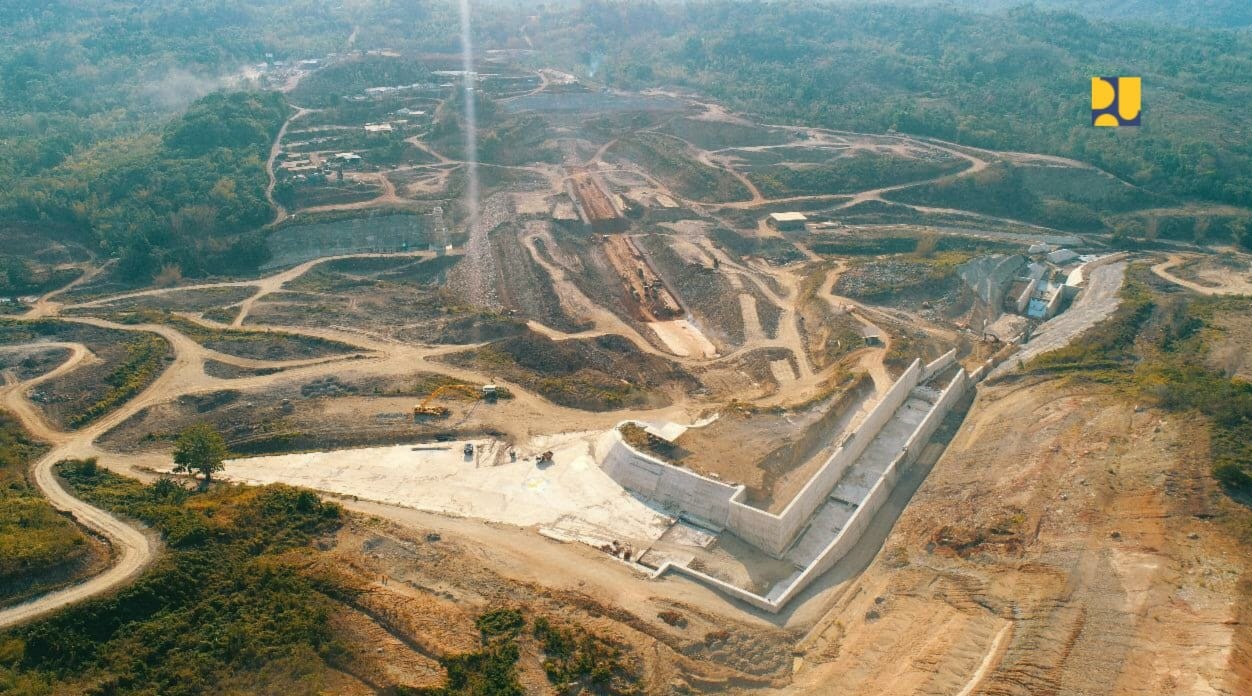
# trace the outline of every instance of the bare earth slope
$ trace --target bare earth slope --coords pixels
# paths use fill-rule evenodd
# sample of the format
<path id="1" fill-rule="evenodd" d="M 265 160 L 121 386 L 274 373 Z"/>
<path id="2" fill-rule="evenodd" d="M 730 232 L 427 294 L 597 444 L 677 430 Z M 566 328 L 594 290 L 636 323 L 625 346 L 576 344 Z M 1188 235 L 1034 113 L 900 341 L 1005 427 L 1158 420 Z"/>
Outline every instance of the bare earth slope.
<path id="1" fill-rule="evenodd" d="M 843 693 L 916 694 L 1095 694 L 1250 693 L 1248 607 L 1239 605 L 1239 585 L 1248 581 L 1248 564 L 1222 523 L 1209 519 L 1228 504 L 1208 477 L 1202 429 L 1184 420 L 1166 420 L 1156 411 L 1135 412 L 1133 405 L 1090 385 L 1070 387 L 1053 381 L 984 388 L 961 431 L 913 500 L 869 570 L 851 584 L 800 645 L 804 655 L 793 691 L 817 694 L 823 684 L 838 684 Z"/>

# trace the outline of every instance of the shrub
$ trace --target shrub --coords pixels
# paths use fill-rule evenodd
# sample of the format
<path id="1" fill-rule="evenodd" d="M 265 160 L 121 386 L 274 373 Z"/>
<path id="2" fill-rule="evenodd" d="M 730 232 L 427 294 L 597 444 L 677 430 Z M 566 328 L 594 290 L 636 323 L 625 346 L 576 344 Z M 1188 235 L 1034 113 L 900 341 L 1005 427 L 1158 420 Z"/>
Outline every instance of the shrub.
<path id="1" fill-rule="evenodd" d="M 523 615 L 517 609 L 501 608 L 483 614 L 477 619 L 476 624 L 485 641 L 492 639 L 504 637 L 511 638 L 519 634 L 525 623 Z"/>

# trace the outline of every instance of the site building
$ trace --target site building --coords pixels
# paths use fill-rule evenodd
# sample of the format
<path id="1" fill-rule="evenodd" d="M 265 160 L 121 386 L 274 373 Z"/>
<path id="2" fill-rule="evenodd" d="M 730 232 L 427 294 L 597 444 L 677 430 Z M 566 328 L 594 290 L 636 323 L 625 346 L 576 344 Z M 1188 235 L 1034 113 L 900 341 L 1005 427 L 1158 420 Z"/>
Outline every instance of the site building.
<path id="1" fill-rule="evenodd" d="M 803 231 L 808 221 L 807 215 L 797 212 L 783 212 L 779 213 L 771 213 L 767 219 L 767 224 L 772 228 L 779 231 Z"/>

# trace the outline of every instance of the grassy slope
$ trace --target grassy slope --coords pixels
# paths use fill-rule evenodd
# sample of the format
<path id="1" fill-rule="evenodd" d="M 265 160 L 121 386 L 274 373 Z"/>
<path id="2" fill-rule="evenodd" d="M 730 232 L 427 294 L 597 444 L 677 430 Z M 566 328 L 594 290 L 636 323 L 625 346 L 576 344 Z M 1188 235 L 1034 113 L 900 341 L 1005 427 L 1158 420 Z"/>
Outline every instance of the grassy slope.
<path id="1" fill-rule="evenodd" d="M 45 446 L 32 440 L 11 415 L 0 411 L 0 603 L 36 592 L 61 579 L 65 571 L 71 571 L 90 558 L 93 550 L 86 536 L 70 519 L 58 513 L 26 478 L 25 469 L 30 462 L 45 451 Z"/>
<path id="2" fill-rule="evenodd" d="M 1201 297 L 1181 292 L 1171 286 L 1159 283 L 1142 266 L 1134 268 L 1121 293 L 1123 302 L 1112 318 L 1087 331 L 1079 340 L 1062 349 L 1041 355 L 1026 367 L 1035 372 L 1073 375 L 1075 379 L 1112 383 L 1129 390 L 1133 395 L 1169 410 L 1200 415 L 1208 422 L 1211 433 L 1210 456 L 1214 474 L 1238 500 L 1252 501 L 1252 383 L 1229 378 L 1195 358 L 1207 354 L 1221 314 L 1245 314 L 1252 309 L 1252 302 L 1242 298 Z"/>
<path id="3" fill-rule="evenodd" d="M 322 558 L 317 540 L 331 538 L 346 520 L 341 509 L 310 492 L 284 486 L 255 487 L 223 486 L 196 493 L 165 480 L 147 486 L 83 462 L 63 462 L 58 468 L 76 494 L 107 509 L 142 520 L 164 535 L 168 549 L 136 583 L 113 595 L 83 602 L 44 620 L 0 634 L 0 693 L 27 696 L 66 693 L 171 695 L 216 694 L 318 695 L 329 692 L 336 670 L 353 671 L 353 652 L 330 618 L 363 597 L 365 580 Z M 445 686 L 421 690 L 394 683 L 377 684 L 382 693 L 400 695 L 523 694 L 518 678 L 519 641 L 539 644 L 547 678 L 554 684 L 582 683 L 601 693 L 635 693 L 632 669 L 615 645 L 580 628 L 536 618 L 532 625 L 518 609 L 492 609 L 479 616 L 480 647 L 469 652 L 439 657 L 448 677 Z"/>

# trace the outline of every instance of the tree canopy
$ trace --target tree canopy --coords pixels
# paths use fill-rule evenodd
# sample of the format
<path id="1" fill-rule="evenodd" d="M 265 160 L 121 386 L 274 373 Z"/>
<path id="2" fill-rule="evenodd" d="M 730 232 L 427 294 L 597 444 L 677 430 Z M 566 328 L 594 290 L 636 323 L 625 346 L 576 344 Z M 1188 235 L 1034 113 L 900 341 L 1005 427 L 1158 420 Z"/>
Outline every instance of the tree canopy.
<path id="1" fill-rule="evenodd" d="M 188 427 L 178 437 L 173 457 L 176 472 L 203 476 L 205 484 L 211 481 L 212 474 L 223 469 L 223 460 L 228 456 L 229 451 L 223 438 L 212 426 L 203 423 Z"/>

